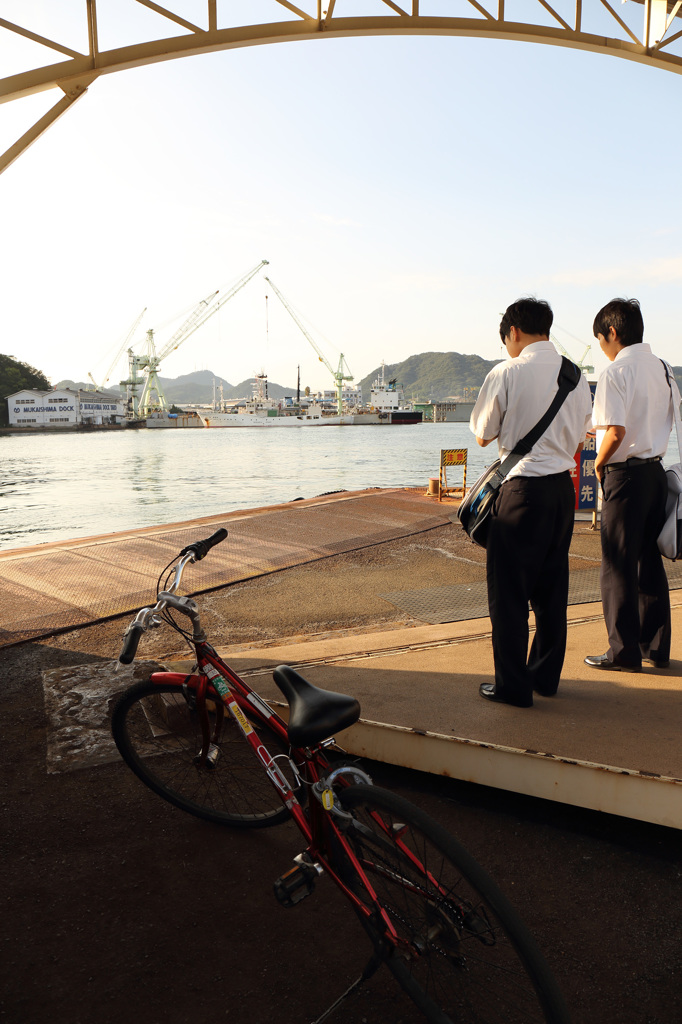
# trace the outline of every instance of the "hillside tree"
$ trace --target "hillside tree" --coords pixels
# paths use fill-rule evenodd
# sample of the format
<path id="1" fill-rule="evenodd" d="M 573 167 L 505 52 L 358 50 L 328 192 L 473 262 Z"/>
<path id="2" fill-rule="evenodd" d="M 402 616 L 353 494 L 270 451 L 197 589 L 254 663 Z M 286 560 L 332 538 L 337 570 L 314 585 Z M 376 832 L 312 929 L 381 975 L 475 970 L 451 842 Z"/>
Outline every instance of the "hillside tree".
<path id="1" fill-rule="evenodd" d="M 51 385 L 47 377 L 38 369 L 9 355 L 0 354 L 0 424 L 8 425 L 8 411 L 6 397 L 24 389 L 34 389 L 42 391 L 47 391 L 51 389 Z"/>

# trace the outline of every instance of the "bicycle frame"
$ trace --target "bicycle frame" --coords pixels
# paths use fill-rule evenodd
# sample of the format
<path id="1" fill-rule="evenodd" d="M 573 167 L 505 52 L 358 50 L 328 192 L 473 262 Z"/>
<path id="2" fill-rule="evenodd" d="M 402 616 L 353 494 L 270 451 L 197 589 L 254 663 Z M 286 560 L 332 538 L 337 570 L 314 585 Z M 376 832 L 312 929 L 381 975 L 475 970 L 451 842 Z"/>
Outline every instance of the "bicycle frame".
<path id="1" fill-rule="evenodd" d="M 222 660 L 207 641 L 194 642 L 199 673 L 156 672 L 151 675 L 151 684 L 162 685 L 166 684 L 183 685 L 195 692 L 200 703 L 206 699 L 219 700 L 233 718 L 267 774 L 271 782 L 308 844 L 306 852 L 314 863 L 319 863 L 352 903 L 359 914 L 367 919 L 378 913 L 386 929 L 386 935 L 397 948 L 404 944 L 380 903 L 373 886 L 342 830 L 336 823 L 332 812 L 333 794 L 329 807 L 323 805 L 324 793 L 319 800 L 312 797 L 315 785 L 321 782 L 330 766 L 319 745 L 312 748 L 290 748 L 289 760 L 302 784 L 311 788 L 308 816 L 276 762 L 246 718 L 244 711 L 259 719 L 289 744 L 287 728 L 283 719 L 261 699 L 259 695 Z M 343 850 L 368 897 L 369 908 L 347 885 L 334 868 L 328 852 L 330 834 Z M 342 777 L 338 780 L 343 786 L 352 784 Z M 202 749 L 202 758 L 206 758 L 208 751 Z"/>
<path id="2" fill-rule="evenodd" d="M 184 549 L 173 571 L 173 582 L 169 589 L 158 593 L 155 608 L 142 608 L 128 629 L 120 662 L 129 663 L 134 656 L 141 633 L 150 625 L 160 625 L 158 613 L 169 606 L 188 616 L 194 625 L 191 642 L 196 654 L 196 673 L 157 672 L 151 675 L 152 685 L 172 684 L 194 691 L 202 728 L 202 749 L 197 759 L 199 769 L 209 770 L 212 744 L 206 698 L 212 699 L 219 710 L 214 734 L 215 756 L 225 707 L 266 773 L 274 789 L 306 840 L 306 853 L 314 869 L 322 868 L 352 903 L 360 918 L 368 922 L 374 917 L 381 919 L 386 940 L 396 948 L 406 949 L 412 956 L 416 953 L 400 936 L 380 902 L 368 876 L 338 821 L 359 828 L 353 816 L 341 809 L 331 786 L 332 780 L 346 787 L 352 784 L 337 768 L 325 785 L 330 766 L 322 750 L 335 741 L 328 739 L 309 747 L 292 747 L 286 723 L 260 696 L 223 661 L 208 641 L 200 623 L 198 607 L 191 599 L 176 597 L 185 566 L 205 556 L 207 550 L 227 536 L 227 531 L 219 530 L 213 537 Z M 307 815 L 282 771 L 247 719 L 249 714 L 276 734 L 289 749 L 288 762 L 300 784 L 309 787 L 311 796 Z M 409 862 L 423 871 L 426 880 L 445 901 L 449 896 L 402 841 L 399 834 L 390 834 L 377 812 L 372 815 L 378 827 Z M 349 863 L 355 882 L 360 881 L 366 902 L 352 890 L 333 866 L 340 846 Z M 372 782 L 364 773 L 358 772 L 361 781 Z M 402 879 L 408 889 L 412 887 L 407 879 Z"/>
<path id="3" fill-rule="evenodd" d="M 208 820 L 244 827 L 268 827 L 291 817 L 306 840 L 306 849 L 274 884 L 276 898 L 290 908 L 313 891 L 316 874 L 326 873 L 351 903 L 375 949 L 361 976 L 318 1020 L 319 1024 L 384 962 L 418 1008 L 431 1020 L 451 1019 L 441 999 L 458 1008 L 469 999 L 464 982 L 487 989 L 491 979 L 505 1019 L 525 1021 L 541 1012 L 544 1020 L 567 1024 L 569 1018 L 561 994 L 531 936 L 487 875 L 447 832 L 403 798 L 372 786 L 368 774 L 352 764 L 331 762 L 327 751 L 336 746 L 331 734 L 355 724 L 361 712 L 358 701 L 347 695 L 322 691 L 289 666 L 281 665 L 273 674 L 290 708 L 288 723 L 217 654 L 203 631 L 198 603 L 178 594 L 184 567 L 202 558 L 228 535 L 225 529 L 186 547 L 169 573 L 153 607 L 141 608 L 126 630 L 118 661 L 125 666 L 133 662 L 142 634 L 166 620 L 191 644 L 197 661 L 190 673 L 157 672 L 123 692 L 112 709 L 112 733 L 125 762 L 152 790 L 176 806 Z M 235 813 L 230 772 L 238 794 L 245 794 L 247 813 Z M 233 745 L 244 740 L 257 762 L 247 765 Z M 492 960 L 479 956 L 475 942 L 500 948 Z M 192 631 L 180 628 L 170 610 L 189 617 Z M 258 772 L 264 771 L 278 798 L 272 802 Z M 461 971 L 462 988 L 446 974 L 450 968 Z M 161 758 L 157 775 L 152 758 L 172 750 L 170 759 Z M 164 707 L 170 714 L 163 729 Z"/>

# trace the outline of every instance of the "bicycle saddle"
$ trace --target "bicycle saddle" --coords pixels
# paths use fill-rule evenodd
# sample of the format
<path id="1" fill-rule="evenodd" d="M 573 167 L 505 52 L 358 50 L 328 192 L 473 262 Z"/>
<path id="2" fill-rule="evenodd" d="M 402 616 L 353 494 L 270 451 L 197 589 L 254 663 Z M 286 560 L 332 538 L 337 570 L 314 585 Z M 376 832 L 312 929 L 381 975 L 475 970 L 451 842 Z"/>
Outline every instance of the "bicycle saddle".
<path id="1" fill-rule="evenodd" d="M 288 735 L 293 745 L 303 747 L 312 745 L 332 736 L 338 731 L 349 727 L 359 719 L 361 709 L 357 699 L 341 694 L 321 689 L 308 682 L 305 678 L 289 666 L 281 665 L 273 671 L 273 679 L 287 700 L 290 710 L 288 729 Z"/>

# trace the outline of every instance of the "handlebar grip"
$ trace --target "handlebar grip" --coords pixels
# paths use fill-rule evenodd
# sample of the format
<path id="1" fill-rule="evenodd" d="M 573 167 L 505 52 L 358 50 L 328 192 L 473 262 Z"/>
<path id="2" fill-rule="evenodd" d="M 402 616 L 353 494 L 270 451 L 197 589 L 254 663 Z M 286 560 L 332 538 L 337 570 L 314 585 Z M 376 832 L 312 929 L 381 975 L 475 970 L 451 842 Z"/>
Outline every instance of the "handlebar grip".
<path id="1" fill-rule="evenodd" d="M 180 554 L 183 555 L 193 552 L 195 556 L 196 561 L 203 559 L 211 548 L 220 543 L 227 538 L 228 534 L 226 528 L 221 528 L 208 538 L 202 541 L 196 541 L 188 545 L 181 550 Z"/>
<path id="2" fill-rule="evenodd" d="M 141 625 L 133 623 L 125 634 L 123 646 L 118 659 L 120 663 L 127 665 L 131 663 L 134 659 L 141 636 L 145 632 L 145 628 Z"/>

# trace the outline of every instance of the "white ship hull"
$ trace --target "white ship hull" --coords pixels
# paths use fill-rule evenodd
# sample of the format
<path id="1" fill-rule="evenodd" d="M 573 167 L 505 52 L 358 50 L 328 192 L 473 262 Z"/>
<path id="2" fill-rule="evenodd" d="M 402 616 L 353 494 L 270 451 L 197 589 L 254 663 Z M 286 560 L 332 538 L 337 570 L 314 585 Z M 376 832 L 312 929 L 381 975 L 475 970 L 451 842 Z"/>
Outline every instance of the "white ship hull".
<path id="1" fill-rule="evenodd" d="M 254 414 L 224 413 L 216 411 L 198 414 L 207 428 L 244 428 L 248 427 L 279 428 L 291 428 L 311 426 L 332 426 L 351 425 L 353 421 L 353 415 L 340 415 L 325 416 L 317 414 L 280 415 L 272 416 Z"/>

